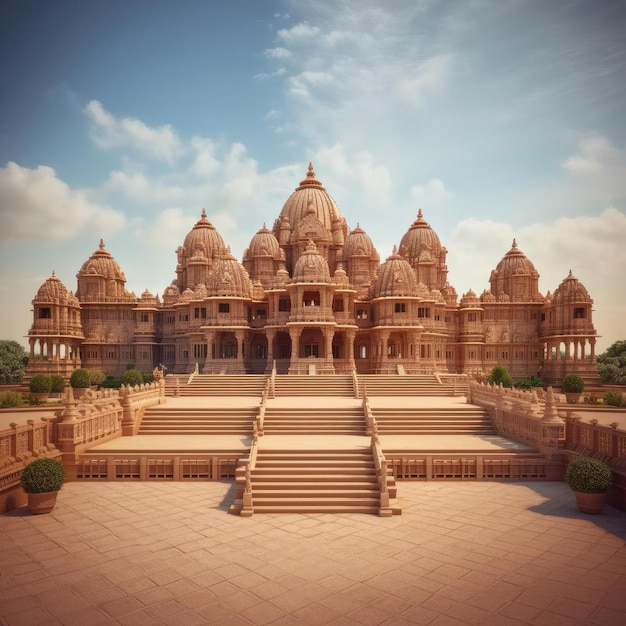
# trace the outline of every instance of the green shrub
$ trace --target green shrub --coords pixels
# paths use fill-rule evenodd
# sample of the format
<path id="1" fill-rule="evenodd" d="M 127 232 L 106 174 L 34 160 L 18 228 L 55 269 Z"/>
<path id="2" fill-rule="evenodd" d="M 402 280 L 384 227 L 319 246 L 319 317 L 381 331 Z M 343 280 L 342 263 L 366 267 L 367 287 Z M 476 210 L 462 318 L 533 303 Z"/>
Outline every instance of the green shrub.
<path id="1" fill-rule="evenodd" d="M 98 385 L 102 388 L 120 388 L 121 384 L 120 380 L 107 379 Z"/>
<path id="2" fill-rule="evenodd" d="M 51 378 L 51 387 L 50 391 L 53 393 L 63 393 L 65 386 L 65 382 L 62 376 L 54 375 Z"/>
<path id="3" fill-rule="evenodd" d="M 143 384 L 143 375 L 139 370 L 135 369 L 129 369 L 124 372 L 121 377 L 121 383 L 127 385 L 138 385 Z"/>
<path id="4" fill-rule="evenodd" d="M 33 376 L 29 383 L 29 388 L 32 393 L 50 393 L 51 387 L 51 377 L 43 374 L 38 374 Z"/>
<path id="5" fill-rule="evenodd" d="M 566 479 L 572 490 L 584 493 L 590 493 L 594 494 L 605 493 L 609 488 L 612 482 L 611 468 L 603 462 L 597 459 L 590 457 L 580 457 L 569 464 L 566 471 Z"/>
<path id="6" fill-rule="evenodd" d="M 619 407 L 624 406 L 625 402 L 622 393 L 618 391 L 606 391 L 603 396 L 603 404 L 610 406 Z"/>
<path id="7" fill-rule="evenodd" d="M 126 367 L 126 370 L 132 370 L 136 369 L 134 363 L 128 363 Z"/>
<path id="8" fill-rule="evenodd" d="M 88 369 L 91 385 L 98 385 L 105 381 L 107 377 L 105 373 L 101 370 L 97 369 Z"/>
<path id="9" fill-rule="evenodd" d="M 42 457 L 29 463 L 24 469 L 21 478 L 21 483 L 23 490 L 27 493 L 45 493 L 59 490 L 62 486 L 65 480 L 65 474 L 63 466 L 58 460 L 52 458 Z"/>
<path id="10" fill-rule="evenodd" d="M 501 365 L 496 365 L 492 370 L 490 374 L 486 380 L 490 383 L 501 384 L 505 387 L 512 387 L 513 383 L 512 379 L 510 375 L 505 367 Z"/>
<path id="11" fill-rule="evenodd" d="M 579 376 L 575 374 L 570 374 L 565 376 L 562 382 L 562 391 L 565 393 L 582 393 L 584 389 L 584 380 Z"/>
<path id="12" fill-rule="evenodd" d="M 8 408 L 25 406 L 26 402 L 23 395 L 19 392 L 15 391 L 5 391 L 0 393 L 0 408 Z"/>
<path id="13" fill-rule="evenodd" d="M 91 384 L 89 370 L 85 369 L 76 369 L 72 374 L 70 378 L 70 384 L 72 388 L 89 388 Z"/>

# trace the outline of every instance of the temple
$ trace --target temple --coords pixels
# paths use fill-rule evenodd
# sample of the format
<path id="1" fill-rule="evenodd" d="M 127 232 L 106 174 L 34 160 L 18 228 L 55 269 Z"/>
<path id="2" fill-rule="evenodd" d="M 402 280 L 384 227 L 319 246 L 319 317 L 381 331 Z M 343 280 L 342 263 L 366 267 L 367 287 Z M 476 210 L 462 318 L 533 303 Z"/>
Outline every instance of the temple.
<path id="1" fill-rule="evenodd" d="M 478 296 L 471 290 L 460 297 L 447 280 L 446 249 L 420 211 L 389 257 L 382 262 L 372 240 L 358 224 L 352 231 L 310 164 L 306 176 L 286 201 L 271 230 L 264 225 L 254 234 L 240 264 L 204 211 L 177 251 L 176 277 L 160 297 L 146 291 L 139 297 L 126 289 L 126 275 L 102 242 L 80 268 L 74 293 L 52 272 L 33 299 L 33 322 L 28 334 L 30 348 L 29 373 L 56 373 L 67 377 L 78 367 L 99 369 L 117 376 L 131 363 L 146 373 L 163 364 L 169 373 L 199 372 L 232 374 L 269 372 L 275 364 L 278 374 L 390 374 L 453 373 L 481 377 L 499 363 L 507 368 L 515 380 L 539 376 L 547 383 L 555 383 L 571 372 L 596 381 L 595 344 L 597 335 L 592 322 L 592 300 L 586 288 L 569 272 L 553 293 L 541 294 L 538 288 L 539 273 L 514 240 L 489 277 L 490 287 Z"/>

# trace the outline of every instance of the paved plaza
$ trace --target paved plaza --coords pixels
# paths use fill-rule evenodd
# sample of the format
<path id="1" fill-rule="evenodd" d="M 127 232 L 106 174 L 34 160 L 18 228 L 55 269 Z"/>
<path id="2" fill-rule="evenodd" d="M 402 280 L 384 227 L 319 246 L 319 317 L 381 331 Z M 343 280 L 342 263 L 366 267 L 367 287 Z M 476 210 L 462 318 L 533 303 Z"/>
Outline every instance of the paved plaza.
<path id="1" fill-rule="evenodd" d="M 585 516 L 577 511 L 572 494 L 564 483 L 400 482 L 398 486 L 403 515 L 387 518 L 365 515 L 257 515 L 246 519 L 226 513 L 233 496 L 233 483 L 189 482 L 67 483 L 60 493 L 56 509 L 49 515 L 31 517 L 23 507 L 0 517 L 0 624 L 12 626 L 95 625 L 294 624 L 374 625 L 429 624 L 434 626 L 466 624 L 517 626 L 524 624 L 554 626 L 575 624 L 626 625 L 626 513 L 608 506 L 604 516 Z"/>

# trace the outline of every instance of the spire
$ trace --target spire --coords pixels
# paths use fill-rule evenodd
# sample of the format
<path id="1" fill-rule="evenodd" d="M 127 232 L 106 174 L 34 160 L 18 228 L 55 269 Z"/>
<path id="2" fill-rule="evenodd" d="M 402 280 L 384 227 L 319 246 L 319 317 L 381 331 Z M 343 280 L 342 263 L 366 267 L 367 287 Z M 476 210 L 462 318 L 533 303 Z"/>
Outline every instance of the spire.
<path id="1" fill-rule="evenodd" d="M 105 246 L 103 239 L 101 238 L 99 242 L 99 248 L 100 250 L 104 250 Z"/>
<path id="2" fill-rule="evenodd" d="M 516 240 L 516 238 L 513 238 L 512 244 L 512 248 L 515 249 L 519 248 L 518 247 Z"/>

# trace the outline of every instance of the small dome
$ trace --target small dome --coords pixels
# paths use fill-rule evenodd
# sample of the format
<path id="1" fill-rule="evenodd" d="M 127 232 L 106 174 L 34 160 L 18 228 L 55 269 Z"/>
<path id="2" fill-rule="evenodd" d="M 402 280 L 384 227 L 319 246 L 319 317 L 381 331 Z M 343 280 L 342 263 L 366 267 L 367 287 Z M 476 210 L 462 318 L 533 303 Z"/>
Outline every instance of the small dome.
<path id="1" fill-rule="evenodd" d="M 225 245 L 221 236 L 210 221 L 206 218 L 206 211 L 203 207 L 200 220 L 198 220 L 191 231 L 187 234 L 183 245 L 186 256 L 196 259 L 208 259 L 213 258 L 225 250 Z"/>
<path id="2" fill-rule="evenodd" d="M 277 260 L 281 258 L 281 251 L 278 240 L 270 230 L 265 225 L 252 237 L 250 244 L 247 250 L 244 254 L 244 259 L 249 259 L 251 260 L 258 256 L 270 256 Z"/>
<path id="3" fill-rule="evenodd" d="M 347 261 L 353 256 L 365 256 L 373 259 L 378 260 L 379 256 L 370 237 L 366 233 L 358 224 L 357 227 L 349 233 L 345 240 L 343 249 L 342 260 Z"/>
<path id="4" fill-rule="evenodd" d="M 50 303 L 73 306 L 79 306 L 78 299 L 68 290 L 60 279 L 56 275 L 54 270 L 51 275 L 40 287 L 33 301 L 33 304 L 45 304 Z"/>
<path id="5" fill-rule="evenodd" d="M 421 298 L 419 299 L 426 300 L 430 300 L 431 296 L 428 288 L 424 283 L 420 282 L 419 282 L 417 286 L 417 288 L 416 295 Z"/>
<path id="6" fill-rule="evenodd" d="M 296 263 L 293 273 L 293 283 L 304 282 L 313 283 L 330 282 L 330 273 L 327 261 L 318 251 L 314 242 L 310 240 L 307 245 L 305 252 L 301 255 Z"/>
<path id="7" fill-rule="evenodd" d="M 491 303 L 496 302 L 496 298 L 490 290 L 484 290 L 480 297 L 480 301 L 482 302 Z"/>
<path id="8" fill-rule="evenodd" d="M 209 274 L 207 288 L 209 296 L 222 296 L 231 297 L 250 298 L 252 291 L 252 283 L 248 273 L 245 269 L 232 255 L 228 249 L 226 255 L 217 260 Z"/>
<path id="9" fill-rule="evenodd" d="M 180 292 L 176 284 L 172 282 L 165 290 L 163 296 L 163 300 L 166 305 L 169 306 L 176 302 L 180 297 Z"/>
<path id="10" fill-rule="evenodd" d="M 126 278 L 120 267 L 109 252 L 105 248 L 104 240 L 100 239 L 99 247 L 83 265 L 78 273 L 77 278 L 96 277 L 118 280 L 125 282 Z"/>
<path id="11" fill-rule="evenodd" d="M 460 308 L 480 308 L 480 304 L 479 300 L 474 291 L 470 289 L 469 291 L 462 295 L 460 302 Z"/>
<path id="12" fill-rule="evenodd" d="M 154 295 L 147 289 L 142 293 L 138 306 L 156 306 L 158 303 L 158 298 Z"/>
<path id="13" fill-rule="evenodd" d="M 332 282 L 337 285 L 346 289 L 349 285 L 349 280 L 347 275 L 341 263 L 339 263 L 333 275 Z"/>
<path id="14" fill-rule="evenodd" d="M 288 272 L 283 262 L 280 266 L 276 273 L 272 284 L 276 287 L 281 287 L 285 285 L 290 282 L 290 277 Z"/>
<path id="15" fill-rule="evenodd" d="M 570 270 L 568 275 L 557 288 L 554 293 L 552 299 L 552 303 L 556 305 L 568 303 L 569 304 L 579 303 L 581 304 L 592 303 L 592 300 L 587 290 L 581 282 L 576 278 L 575 278 Z"/>
<path id="16" fill-rule="evenodd" d="M 414 272 L 407 260 L 403 258 L 397 253 L 397 249 L 394 247 L 393 253 L 380 267 L 374 282 L 372 290 L 372 298 L 389 297 L 400 297 L 404 296 L 413 297 L 417 296 L 418 290 L 417 280 Z"/>
<path id="17" fill-rule="evenodd" d="M 407 256 L 410 264 L 414 265 L 418 263 L 432 263 L 434 258 L 438 259 L 441 253 L 442 249 L 441 243 L 438 236 L 428 223 L 423 218 L 423 214 L 421 209 L 419 209 L 417 218 L 402 238 L 400 244 L 400 252 L 402 256 Z"/>

